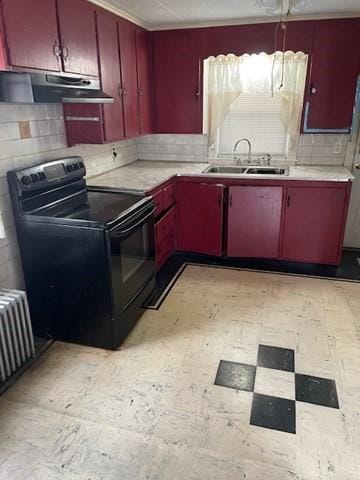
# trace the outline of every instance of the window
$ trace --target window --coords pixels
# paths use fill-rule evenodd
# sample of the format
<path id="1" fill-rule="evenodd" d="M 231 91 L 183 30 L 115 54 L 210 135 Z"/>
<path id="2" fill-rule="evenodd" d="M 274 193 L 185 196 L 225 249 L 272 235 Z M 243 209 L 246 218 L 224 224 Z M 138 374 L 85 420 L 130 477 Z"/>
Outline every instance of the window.
<path id="1" fill-rule="evenodd" d="M 218 130 L 216 145 L 217 152 L 219 156 L 228 154 L 233 151 L 233 147 L 236 141 L 244 137 L 250 140 L 253 154 L 258 155 L 269 153 L 273 156 L 278 156 L 283 157 L 287 155 L 288 145 L 288 137 L 287 130 L 281 119 L 282 100 L 279 96 L 266 93 L 256 93 L 254 94 L 242 94 L 231 104 L 228 112 L 222 124 Z M 247 143 L 243 142 L 238 145 L 237 150 L 240 154 L 246 154 L 248 151 Z"/>
<path id="2" fill-rule="evenodd" d="M 268 153 L 273 157 L 282 158 L 292 156 L 295 150 L 300 128 L 306 77 L 308 56 L 302 52 L 276 52 L 270 55 L 263 53 L 259 54 L 236 56 L 231 54 L 226 56 L 211 57 L 204 61 L 204 132 L 208 135 L 211 156 L 215 153 L 219 156 L 231 154 L 237 139 L 246 138 L 251 142 L 253 155 L 263 156 Z M 241 154 L 249 152 L 245 142 L 239 144 L 237 151 Z"/>

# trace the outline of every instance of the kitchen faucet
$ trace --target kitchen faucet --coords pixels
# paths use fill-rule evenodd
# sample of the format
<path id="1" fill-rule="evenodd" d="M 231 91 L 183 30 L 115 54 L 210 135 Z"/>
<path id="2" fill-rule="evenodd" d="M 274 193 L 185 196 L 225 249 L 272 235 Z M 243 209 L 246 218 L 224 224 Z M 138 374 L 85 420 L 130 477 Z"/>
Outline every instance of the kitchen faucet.
<path id="1" fill-rule="evenodd" d="M 246 138 L 241 138 L 234 144 L 233 151 L 235 153 L 238 146 L 240 142 L 244 141 L 247 142 L 248 146 L 248 164 L 251 164 L 251 142 Z M 240 158 L 239 156 L 237 163 L 239 166 L 240 164 Z M 235 156 L 234 158 L 236 158 Z"/>

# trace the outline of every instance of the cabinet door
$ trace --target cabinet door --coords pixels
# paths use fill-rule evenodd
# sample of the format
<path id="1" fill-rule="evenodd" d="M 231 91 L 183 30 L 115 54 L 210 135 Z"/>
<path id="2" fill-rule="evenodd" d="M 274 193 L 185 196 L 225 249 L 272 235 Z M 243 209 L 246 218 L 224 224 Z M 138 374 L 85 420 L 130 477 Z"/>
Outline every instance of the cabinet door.
<path id="1" fill-rule="evenodd" d="M 317 187 L 289 187 L 287 191 L 286 209 L 283 236 L 282 259 L 314 263 L 337 264 L 340 258 L 346 212 L 347 193 L 345 188 Z"/>
<path id="2" fill-rule="evenodd" d="M 59 39 L 57 26 L 56 7 L 55 0 L 2 0 L 3 11 L 10 65 L 16 67 L 22 67 L 54 71 L 60 71 L 61 67 L 60 56 Z"/>
<path id="3" fill-rule="evenodd" d="M 310 89 L 313 89 L 313 93 L 309 92 L 310 107 L 308 121 L 308 128 L 325 129 L 349 129 L 351 126 L 357 79 L 359 73 L 360 53 L 360 19 L 343 19 L 342 20 L 320 21 L 315 23 L 315 33 L 310 84 Z"/>
<path id="4" fill-rule="evenodd" d="M 123 108 L 121 90 L 121 80 L 119 50 L 118 40 L 117 21 L 115 17 L 104 11 L 98 11 L 97 16 L 98 44 L 99 52 L 99 60 L 101 75 L 101 83 L 103 91 L 114 98 L 114 104 L 103 104 L 104 133 L 105 141 L 114 141 L 124 139 L 124 129 Z"/>
<path id="5" fill-rule="evenodd" d="M 121 18 L 118 23 L 119 31 L 120 55 L 121 61 L 122 89 L 124 113 L 125 137 L 131 137 L 136 136 L 140 133 L 139 110 L 138 89 L 137 80 L 136 36 L 136 26 L 133 24 Z"/>
<path id="6" fill-rule="evenodd" d="M 279 248 L 283 191 L 282 187 L 242 186 L 229 187 L 228 227 L 227 234 L 227 255 L 233 257 L 244 257 L 277 258 L 279 254 Z"/>
<path id="7" fill-rule="evenodd" d="M 83 75 L 98 76 L 97 48 L 96 41 L 95 15 L 94 8 L 92 4 L 83 0 L 57 0 L 60 30 L 60 35 L 63 52 L 63 68 L 65 72 Z M 37 9 L 38 14 L 39 16 L 39 9 Z"/>
<path id="8" fill-rule="evenodd" d="M 149 33 L 141 29 L 137 29 L 136 34 L 137 62 L 138 84 L 139 105 L 140 123 L 140 132 L 143 134 L 147 134 L 153 132 L 153 97 L 152 99 L 153 92 L 151 79 L 152 77 L 152 68 L 151 45 Z"/>
<path id="9" fill-rule="evenodd" d="M 181 182 L 177 186 L 178 228 L 178 250 L 194 252 L 218 256 L 221 256 L 222 252 L 223 199 L 225 186 L 221 185 L 201 184 Z"/>
<path id="10" fill-rule="evenodd" d="M 176 30 L 174 31 L 156 32 L 154 38 L 154 64 L 156 83 L 155 87 L 156 97 L 156 129 L 158 133 L 202 133 L 201 114 L 202 105 L 200 80 L 201 30 Z"/>

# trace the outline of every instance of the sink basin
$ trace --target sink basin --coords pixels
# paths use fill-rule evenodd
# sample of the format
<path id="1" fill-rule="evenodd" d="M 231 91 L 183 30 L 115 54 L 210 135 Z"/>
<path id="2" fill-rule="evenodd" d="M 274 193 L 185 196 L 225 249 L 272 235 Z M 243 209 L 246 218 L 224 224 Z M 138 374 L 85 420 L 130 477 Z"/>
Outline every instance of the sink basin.
<path id="1" fill-rule="evenodd" d="M 246 174 L 261 175 L 261 174 L 266 175 L 287 175 L 288 173 L 288 169 L 283 168 L 267 167 L 251 167 L 246 170 Z"/>
<path id="2" fill-rule="evenodd" d="M 243 175 L 289 175 L 289 168 L 287 167 L 282 168 L 274 167 L 268 166 L 270 167 L 252 166 L 247 167 L 241 166 L 224 166 L 210 165 L 201 173 L 220 174 Z"/>
<path id="3" fill-rule="evenodd" d="M 210 167 L 209 167 L 202 172 L 205 173 L 216 173 L 235 174 L 241 174 L 245 173 L 246 169 L 246 168 L 238 166 L 222 166 L 210 165 Z"/>

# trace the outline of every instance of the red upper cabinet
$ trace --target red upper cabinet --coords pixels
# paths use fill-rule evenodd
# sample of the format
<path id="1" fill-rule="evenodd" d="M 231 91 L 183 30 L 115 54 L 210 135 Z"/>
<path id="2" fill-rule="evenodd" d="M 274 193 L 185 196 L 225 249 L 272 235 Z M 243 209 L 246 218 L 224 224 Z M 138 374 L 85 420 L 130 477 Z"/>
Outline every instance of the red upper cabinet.
<path id="1" fill-rule="evenodd" d="M 201 64 L 200 60 L 201 52 L 201 29 L 196 30 L 179 30 L 155 32 L 154 37 L 154 59 L 156 103 L 156 127 L 158 133 L 202 133 L 201 112 L 202 105 L 201 98 L 201 77 L 200 72 Z"/>
<path id="2" fill-rule="evenodd" d="M 72 73 L 93 76 L 98 76 L 96 37 L 94 6 L 90 3 L 84 0 L 3 0 L 3 11 L 5 36 L 8 55 L 8 66 L 16 68 L 27 68 L 41 70 Z"/>
<path id="3" fill-rule="evenodd" d="M 222 256 L 222 235 L 223 213 L 223 206 L 225 186 L 213 184 L 201 184 L 182 182 L 178 182 L 176 192 L 177 200 L 178 222 L 178 250 L 195 252 L 205 254 L 218 256 Z"/>
<path id="4" fill-rule="evenodd" d="M 55 71 L 61 71 L 61 62 L 56 11 L 56 4 L 55 0 L 2 0 L 7 47 L 10 65 L 14 67 L 21 67 Z"/>
<path id="5" fill-rule="evenodd" d="M 119 36 L 122 82 L 122 92 L 125 123 L 125 137 L 132 137 L 140 134 L 139 108 L 138 92 L 137 73 L 136 42 L 136 26 L 124 19 L 119 19 L 118 28 Z"/>
<path id="6" fill-rule="evenodd" d="M 348 192 L 347 187 L 289 187 L 287 191 L 286 208 L 283 232 L 282 259 L 312 263 L 339 264 L 346 218 Z"/>
<path id="7" fill-rule="evenodd" d="M 152 53 L 150 33 L 140 28 L 136 30 L 137 67 L 138 81 L 139 109 L 140 119 L 140 132 L 143 134 L 147 134 L 153 132 L 153 117 L 154 113 L 153 98 L 153 84 L 152 77 L 153 73 L 152 68 Z"/>
<path id="8" fill-rule="evenodd" d="M 60 36 L 63 54 L 63 66 L 65 72 L 70 73 L 93 76 L 98 76 L 97 50 L 94 6 L 90 3 L 84 0 L 60 0 L 58 3 L 58 11 L 60 31 Z M 40 11 L 37 7 L 38 16 Z"/>
<path id="9" fill-rule="evenodd" d="M 357 77 L 360 72 L 360 19 L 351 19 L 331 20 L 315 22 L 315 34 L 313 50 L 309 95 L 309 109 L 307 123 L 305 119 L 305 128 L 314 129 L 347 129 L 351 127 Z"/>
<path id="10" fill-rule="evenodd" d="M 243 257 L 276 258 L 279 256 L 279 250 L 282 209 L 282 201 L 283 191 L 282 187 L 274 186 L 229 186 L 229 193 L 228 219 L 227 240 L 227 255 L 231 257 Z"/>
<path id="11" fill-rule="evenodd" d="M 109 13 L 102 10 L 97 13 L 98 46 L 99 50 L 99 59 L 101 83 L 103 91 L 114 98 L 114 104 L 103 104 L 104 136 L 105 141 L 113 141 L 122 139 L 124 136 L 124 127 L 123 108 L 121 90 L 121 80 L 119 50 L 118 41 L 117 18 Z"/>

